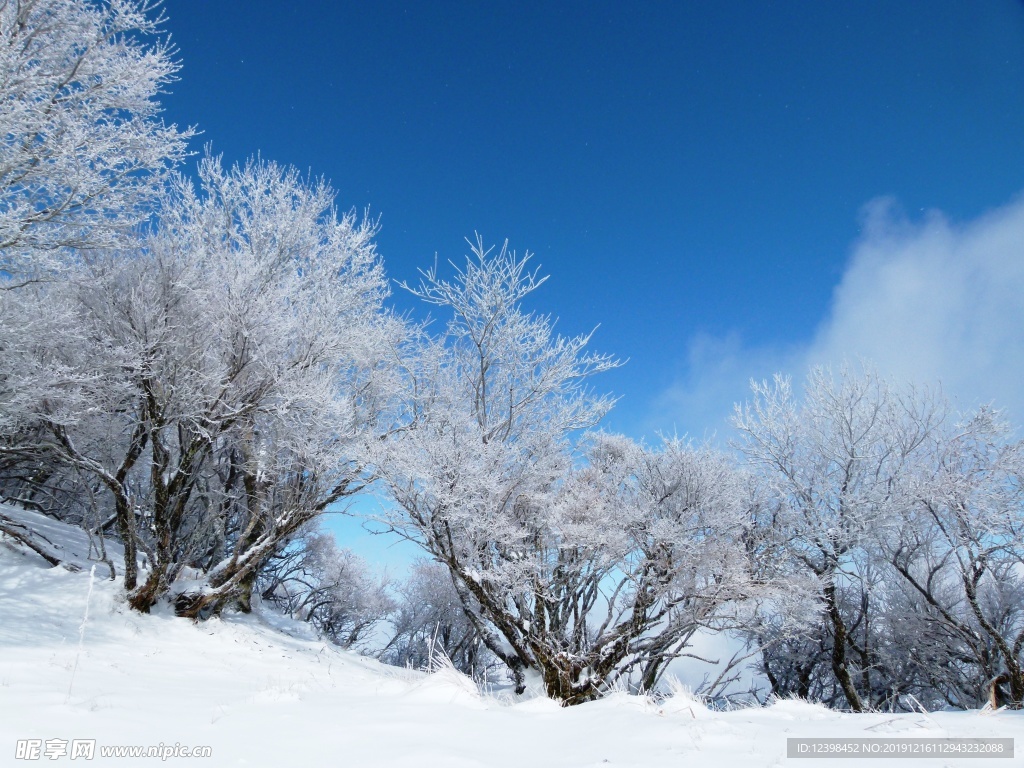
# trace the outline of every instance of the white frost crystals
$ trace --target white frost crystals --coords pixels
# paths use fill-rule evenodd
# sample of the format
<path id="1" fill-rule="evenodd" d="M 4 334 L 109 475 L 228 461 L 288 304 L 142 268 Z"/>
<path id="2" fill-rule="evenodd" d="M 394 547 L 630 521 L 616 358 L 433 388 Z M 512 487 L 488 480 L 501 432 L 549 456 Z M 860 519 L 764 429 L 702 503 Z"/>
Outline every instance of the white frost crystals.
<path id="1" fill-rule="evenodd" d="M 785 377 L 755 386 L 753 403 L 737 411 L 735 422 L 743 437 L 739 446 L 760 486 L 757 535 L 778 577 L 815 584 L 805 600 L 791 602 L 752 633 L 765 648 L 762 667 L 776 696 L 796 695 L 854 709 L 904 707 L 978 707 L 997 681 L 1008 686 L 1008 702 L 1024 702 L 1024 595 L 1021 567 L 1024 556 L 1024 447 L 990 407 L 958 416 L 939 393 L 890 383 L 871 370 L 844 368 L 834 373 L 820 368 L 811 372 L 802 403 Z M 815 626 L 796 633 L 781 628 L 795 614 L 814 618 Z"/>
<path id="2" fill-rule="evenodd" d="M 226 170 L 209 156 L 200 165 L 200 189 L 177 177 L 162 199 L 160 224 L 132 251 L 94 253 L 53 281 L 2 295 L 5 308 L 27 322 L 4 326 L 5 452 L 15 479 L 32 463 L 58 461 L 48 482 L 73 486 L 84 476 L 99 484 L 91 496 L 83 490 L 66 498 L 74 506 L 90 499 L 115 525 L 125 545 L 125 581 L 133 607 L 145 610 L 169 591 L 185 565 L 207 572 L 207 586 L 181 598 L 179 610 L 196 615 L 237 599 L 245 606 L 256 572 L 273 552 L 328 506 L 361 486 L 358 448 L 382 411 L 389 373 L 382 361 L 402 326 L 380 309 L 388 288 L 373 243 L 374 223 L 333 212 L 333 192 L 323 183 L 305 184 L 295 171 L 260 161 Z M 151 566 L 143 584 L 135 584 L 136 549 L 146 552 Z M 19 492 L 17 480 L 5 492 Z"/>
<path id="3" fill-rule="evenodd" d="M 548 694 L 568 705 L 596 698 L 619 684 L 649 690 L 699 627 L 728 624 L 727 603 L 751 595 L 741 546 L 743 505 L 742 480 L 720 454 L 672 440 L 653 451 L 622 437 L 585 433 L 612 407 L 612 398 L 592 393 L 586 383 L 591 376 L 619 365 L 612 358 L 587 352 L 590 335 L 568 339 L 554 335 L 550 318 L 525 312 L 520 302 L 545 282 L 506 246 L 492 254 L 479 239 L 451 282 L 430 269 L 413 293 L 452 314 L 442 335 L 424 339 L 404 364 L 404 424 L 376 448 L 376 470 L 395 504 L 386 522 L 448 567 L 463 605 L 488 648 L 511 669 L 521 690 L 528 670 L 541 674 Z"/>
<path id="4" fill-rule="evenodd" d="M 180 65 L 173 59 L 174 49 L 164 40 L 147 45 L 142 38 L 160 35 L 161 19 L 152 12 L 158 4 L 149 0 L 122 0 L 105 4 L 77 0 L 14 0 L 0 3 L 0 160 L 0 276 L 16 284 L 43 276 L 75 256 L 65 249 L 118 246 L 131 241 L 133 227 L 149 215 L 167 171 L 185 157 L 187 141 L 194 133 L 161 123 L 156 95 L 174 80 Z"/>

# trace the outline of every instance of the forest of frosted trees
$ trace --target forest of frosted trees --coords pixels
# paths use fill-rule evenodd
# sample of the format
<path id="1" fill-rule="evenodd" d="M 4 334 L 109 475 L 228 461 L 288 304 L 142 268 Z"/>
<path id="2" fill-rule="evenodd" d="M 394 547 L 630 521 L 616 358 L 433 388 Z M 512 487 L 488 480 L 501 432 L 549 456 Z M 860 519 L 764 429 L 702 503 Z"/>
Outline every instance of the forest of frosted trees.
<path id="1" fill-rule="evenodd" d="M 132 609 L 145 612 L 162 602 L 198 622 L 227 610 L 250 611 L 255 600 L 308 623 L 329 640 L 403 666 L 428 667 L 440 653 L 478 681 L 509 679 L 521 691 L 531 676 L 564 705 L 586 702 L 613 690 L 655 691 L 677 659 L 695 656 L 694 643 L 716 633 L 740 650 L 709 679 L 705 695 L 750 702 L 794 695 L 848 710 L 1024 705 L 1024 446 L 996 409 L 957 413 L 938 389 L 887 380 L 866 364 L 811 371 L 797 387 L 785 375 L 757 385 L 733 417 L 735 439 L 725 448 L 666 437 L 653 446 L 600 429 L 614 401 L 593 377 L 620 365 L 613 356 L 591 352 L 590 336 L 560 337 L 551 318 L 522 306 L 545 281 L 525 255 L 475 239 L 466 257 L 404 286 L 439 318 L 430 327 L 388 310 L 389 284 L 374 243 L 376 223 L 338 209 L 332 188 L 263 159 L 228 168 L 212 153 L 188 160 L 193 131 L 163 123 L 157 98 L 180 68 L 149 0 L 13 0 L 0 10 L 0 500 L 85 528 Z M 381 523 L 423 551 L 403 582 L 386 578 L 318 528 L 318 517 L 364 494 L 382 499 Z M 58 565 L 59 556 L 0 512 L 0 531 Z M 104 542 L 118 542 L 124 560 L 108 558 Z"/>

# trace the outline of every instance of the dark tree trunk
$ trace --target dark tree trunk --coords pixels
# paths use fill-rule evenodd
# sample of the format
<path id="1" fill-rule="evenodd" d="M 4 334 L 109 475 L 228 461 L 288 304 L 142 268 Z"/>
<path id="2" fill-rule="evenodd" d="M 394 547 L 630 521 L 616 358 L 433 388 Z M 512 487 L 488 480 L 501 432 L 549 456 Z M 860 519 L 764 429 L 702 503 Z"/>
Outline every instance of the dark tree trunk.
<path id="1" fill-rule="evenodd" d="M 831 664 L 833 673 L 851 708 L 855 712 L 862 712 L 864 709 L 862 701 L 854 685 L 852 677 L 847 667 L 847 658 L 846 651 L 848 640 L 848 634 L 846 626 L 838 607 L 837 602 L 835 585 L 831 582 L 825 587 L 824 595 L 827 611 L 833 632 L 833 641 L 831 657 Z"/>

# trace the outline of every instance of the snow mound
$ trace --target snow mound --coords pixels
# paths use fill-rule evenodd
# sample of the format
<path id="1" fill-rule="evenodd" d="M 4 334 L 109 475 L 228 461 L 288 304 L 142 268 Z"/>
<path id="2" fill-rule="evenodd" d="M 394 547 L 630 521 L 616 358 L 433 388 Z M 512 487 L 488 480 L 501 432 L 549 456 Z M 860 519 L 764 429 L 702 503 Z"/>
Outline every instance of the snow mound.
<path id="1" fill-rule="evenodd" d="M 673 679 L 668 681 L 670 695 L 662 701 L 658 707 L 658 713 L 667 716 L 689 718 L 695 720 L 709 716 L 710 711 L 701 699 L 695 696 L 690 689 L 677 680 Z"/>
<path id="2" fill-rule="evenodd" d="M 799 699 L 787 698 L 783 699 L 776 699 L 772 704 L 771 709 L 773 713 L 781 719 L 790 720 L 809 721 L 833 718 L 837 714 L 823 705 Z"/>
<path id="3" fill-rule="evenodd" d="M 406 697 L 410 700 L 425 703 L 435 703 L 452 704 L 477 709 L 486 709 L 487 705 L 474 681 L 451 666 L 446 665 L 427 675 L 412 687 Z"/>

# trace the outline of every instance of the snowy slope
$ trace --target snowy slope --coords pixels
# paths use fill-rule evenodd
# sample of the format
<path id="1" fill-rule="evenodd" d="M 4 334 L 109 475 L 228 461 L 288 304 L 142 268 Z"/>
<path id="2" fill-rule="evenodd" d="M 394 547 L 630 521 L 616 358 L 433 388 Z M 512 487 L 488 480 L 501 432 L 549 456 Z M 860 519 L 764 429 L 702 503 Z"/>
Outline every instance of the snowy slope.
<path id="1" fill-rule="evenodd" d="M 660 704 L 622 693 L 592 704 L 564 710 L 542 697 L 513 702 L 509 695 L 481 695 L 469 680 L 449 670 L 431 675 L 387 667 L 354 654 L 333 649 L 305 634 L 305 628 L 270 616 L 237 616 L 196 625 L 166 614 L 144 616 L 128 611 L 102 563 L 90 578 L 87 541 L 48 520 L 46 537 L 85 566 L 79 573 L 48 566 L 42 558 L 0 536 L 0 765 L 141 765 L 162 763 L 158 758 L 102 758 L 99 746 L 176 744 L 212 747 L 212 758 L 169 758 L 166 763 L 217 766 L 566 766 L 805 766 L 836 765 L 835 760 L 786 759 L 786 737 L 1014 737 L 1018 755 L 1024 755 L 1024 712 L 841 715 L 807 703 L 787 701 L 763 709 L 711 712 L 683 694 Z M 95 739 L 98 746 L 93 761 L 15 759 L 18 739 Z M 910 766 L 979 765 L 975 759 L 913 759 Z M 906 761 L 871 760 L 871 766 L 907 765 Z M 1024 763 L 1024 759 L 981 762 L 993 766 Z M 79 639 L 91 583 L 87 623 Z M 19 519 L 30 524 L 34 516 L 19 511 Z"/>

